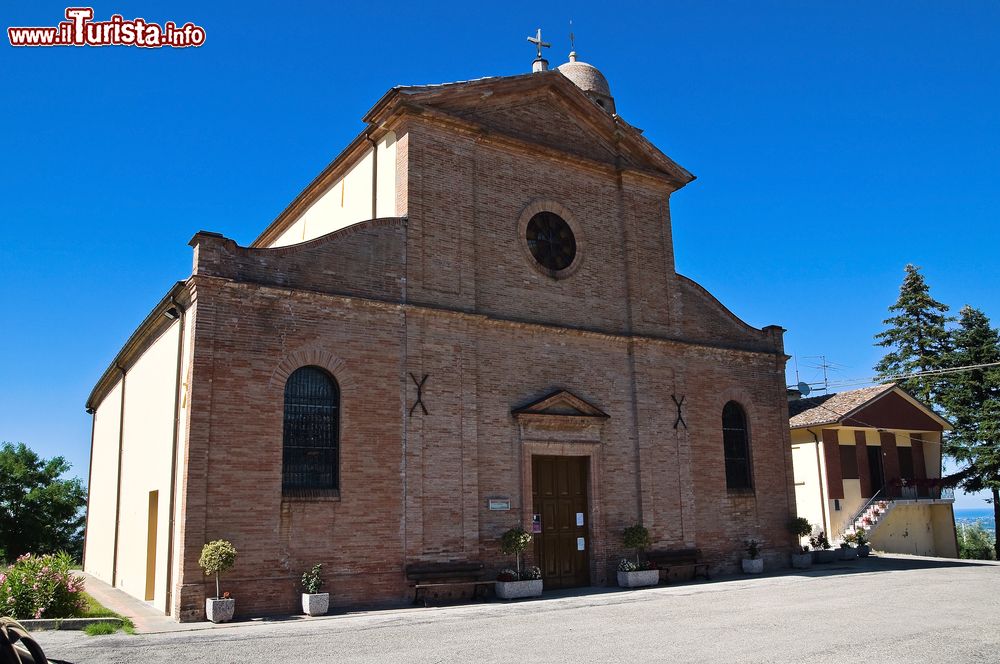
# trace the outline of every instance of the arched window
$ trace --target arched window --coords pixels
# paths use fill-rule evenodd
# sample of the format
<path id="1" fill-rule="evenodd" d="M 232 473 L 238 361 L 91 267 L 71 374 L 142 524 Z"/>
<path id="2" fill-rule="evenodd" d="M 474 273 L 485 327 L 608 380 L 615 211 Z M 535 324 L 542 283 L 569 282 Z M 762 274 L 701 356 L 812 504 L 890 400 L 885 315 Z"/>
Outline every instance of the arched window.
<path id="1" fill-rule="evenodd" d="M 285 387 L 284 405 L 282 487 L 284 495 L 300 495 L 339 489 L 339 424 L 340 394 L 336 381 L 327 371 L 315 366 L 304 366 L 290 374 Z"/>
<path id="2" fill-rule="evenodd" d="M 730 401 L 723 407 L 722 420 L 726 477 L 727 488 L 740 490 L 752 489 L 752 478 L 749 443 L 746 415 L 742 407 L 736 401 Z"/>

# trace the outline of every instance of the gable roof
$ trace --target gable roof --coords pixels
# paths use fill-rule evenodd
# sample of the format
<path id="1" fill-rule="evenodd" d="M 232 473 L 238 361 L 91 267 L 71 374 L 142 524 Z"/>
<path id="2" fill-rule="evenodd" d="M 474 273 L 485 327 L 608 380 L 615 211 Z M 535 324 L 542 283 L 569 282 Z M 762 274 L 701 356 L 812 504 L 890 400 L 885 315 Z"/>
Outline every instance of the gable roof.
<path id="1" fill-rule="evenodd" d="M 397 86 L 386 92 L 362 118 L 367 126 L 330 164 L 323 169 L 260 234 L 250 246 L 262 247 L 275 238 L 370 148 L 370 144 L 392 128 L 395 118 L 407 114 L 451 127 L 455 130 L 532 146 L 546 154 L 569 159 L 580 165 L 587 164 L 645 175 L 669 182 L 677 190 L 694 180 L 695 176 L 676 163 L 644 137 L 641 130 L 632 126 L 617 115 L 609 114 L 557 69 L 510 76 L 490 77 L 442 84 Z M 527 98 L 551 110 L 543 122 L 526 112 Z M 556 124 L 566 127 L 567 135 L 560 141 L 551 140 L 552 131 L 546 136 L 540 129 Z"/>
<path id="2" fill-rule="evenodd" d="M 950 423 L 924 404 L 894 383 L 888 383 L 847 391 L 789 401 L 789 424 L 791 429 L 830 425 L 839 425 L 875 428 L 913 428 L 905 425 L 914 421 L 914 417 L 904 417 L 894 420 L 893 414 L 874 411 L 875 402 L 890 404 L 898 410 L 902 401 L 919 412 L 920 419 L 936 425 L 933 429 L 951 429 Z M 861 411 L 871 411 L 871 416 L 864 415 Z"/>
<path id="3" fill-rule="evenodd" d="M 694 179 L 693 175 L 681 167 L 642 136 L 642 132 L 624 121 L 620 116 L 609 114 L 560 71 L 554 70 L 433 85 L 393 87 L 363 118 L 370 124 L 382 125 L 402 104 L 411 111 L 435 112 L 485 128 L 493 132 L 511 135 L 511 123 L 502 119 L 522 120 L 517 136 L 546 144 L 538 116 L 511 117 L 512 107 L 544 103 L 547 95 L 550 109 L 561 105 L 561 113 L 550 113 L 544 124 L 560 123 L 569 134 L 563 143 L 554 147 L 570 153 L 582 148 L 598 148 L 585 156 L 614 163 L 618 166 L 660 174 L 683 186 Z"/>
<path id="4" fill-rule="evenodd" d="M 516 408 L 511 411 L 515 417 L 540 415 L 544 416 L 573 417 L 607 419 L 611 417 L 595 406 L 566 390 L 559 390 L 524 406 Z"/>

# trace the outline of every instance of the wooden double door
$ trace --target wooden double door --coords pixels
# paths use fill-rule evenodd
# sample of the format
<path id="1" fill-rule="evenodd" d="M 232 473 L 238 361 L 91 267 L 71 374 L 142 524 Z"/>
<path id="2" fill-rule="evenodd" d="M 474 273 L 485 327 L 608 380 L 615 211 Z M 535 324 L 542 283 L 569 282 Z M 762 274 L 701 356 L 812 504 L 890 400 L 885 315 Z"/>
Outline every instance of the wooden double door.
<path id="1" fill-rule="evenodd" d="M 545 589 L 585 586 L 590 585 L 589 555 L 590 550 L 588 492 L 589 458 L 565 456 L 532 456 L 533 519 L 535 531 L 535 558 L 542 571 Z M 539 524 L 541 532 L 536 532 Z"/>

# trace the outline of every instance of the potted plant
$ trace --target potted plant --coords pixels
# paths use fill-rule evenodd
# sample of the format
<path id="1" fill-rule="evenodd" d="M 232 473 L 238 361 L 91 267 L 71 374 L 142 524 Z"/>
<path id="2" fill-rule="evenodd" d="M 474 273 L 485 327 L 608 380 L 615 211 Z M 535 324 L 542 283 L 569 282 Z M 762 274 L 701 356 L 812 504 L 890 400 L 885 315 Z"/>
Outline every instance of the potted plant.
<path id="1" fill-rule="evenodd" d="M 837 560 L 837 552 L 832 550 L 829 540 L 822 530 L 817 535 L 810 537 L 810 544 L 813 550 L 813 561 L 817 563 L 828 563 Z"/>
<path id="2" fill-rule="evenodd" d="M 501 552 L 507 555 L 515 555 L 516 569 L 504 569 L 498 574 L 495 589 L 497 597 L 503 599 L 514 599 L 541 596 L 543 589 L 543 583 L 540 569 L 536 567 L 530 567 L 521 572 L 521 556 L 532 541 L 532 535 L 524 530 L 520 525 L 505 532 L 501 537 Z"/>
<path id="3" fill-rule="evenodd" d="M 622 542 L 625 548 L 632 549 L 636 552 L 635 561 L 623 558 L 619 563 L 617 577 L 619 586 L 627 588 L 654 586 L 659 583 L 659 569 L 653 562 L 640 560 L 640 553 L 648 549 L 651 544 L 651 540 L 648 530 L 640 524 L 636 524 L 625 529 L 622 534 Z"/>
<path id="4" fill-rule="evenodd" d="M 857 558 L 857 550 L 851 546 L 847 538 L 850 535 L 845 535 L 843 540 L 840 544 L 839 560 L 851 560 Z"/>
<path id="5" fill-rule="evenodd" d="M 859 557 L 869 557 L 870 553 L 870 548 L 869 541 L 866 530 L 863 528 L 857 528 L 854 534 L 854 542 L 857 547 L 857 553 Z"/>
<path id="6" fill-rule="evenodd" d="M 329 593 L 319 593 L 324 583 L 322 576 L 322 564 L 316 564 L 309 570 L 303 573 L 301 581 L 304 591 L 301 596 L 303 613 L 312 616 L 325 615 L 329 608 Z"/>
<path id="7" fill-rule="evenodd" d="M 760 541 L 754 538 L 750 538 L 744 541 L 745 546 L 746 556 L 742 560 L 742 568 L 744 573 L 753 574 L 758 574 L 763 572 L 764 566 L 764 562 L 760 555 L 762 544 Z"/>
<path id="8" fill-rule="evenodd" d="M 803 517 L 795 517 L 790 519 L 787 525 L 788 530 L 796 539 L 796 546 L 791 555 L 791 564 L 793 568 L 804 569 L 811 567 L 812 561 L 812 555 L 808 546 L 802 546 L 802 538 L 812 533 L 812 527 L 808 520 Z"/>
<path id="9" fill-rule="evenodd" d="M 235 601 L 228 592 L 220 593 L 219 574 L 229 570 L 235 565 L 237 551 L 231 542 L 219 539 L 205 544 L 202 550 L 198 565 L 203 568 L 206 576 L 214 575 L 216 583 L 216 597 L 206 598 L 206 614 L 208 619 L 215 623 L 227 622 L 233 618 L 235 607 Z"/>

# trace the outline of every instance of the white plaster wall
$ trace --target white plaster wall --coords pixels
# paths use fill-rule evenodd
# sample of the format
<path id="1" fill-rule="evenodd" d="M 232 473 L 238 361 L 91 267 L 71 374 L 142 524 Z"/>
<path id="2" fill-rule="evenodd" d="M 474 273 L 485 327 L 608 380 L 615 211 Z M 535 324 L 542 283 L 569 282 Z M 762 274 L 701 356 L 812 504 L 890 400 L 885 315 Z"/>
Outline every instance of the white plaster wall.
<path id="1" fill-rule="evenodd" d="M 350 169 L 346 174 L 329 188 L 284 231 L 269 247 L 277 247 L 295 244 L 310 240 L 359 222 L 372 219 L 372 190 L 373 152 L 369 149 Z M 394 175 L 390 185 L 394 186 Z M 391 192 L 385 192 L 384 196 L 389 196 Z M 384 194 L 380 190 L 379 199 Z M 382 183 L 380 178 L 379 186 L 381 190 Z"/>
<path id="2" fill-rule="evenodd" d="M 389 132 L 378 142 L 377 177 L 377 190 L 376 213 L 377 218 L 398 216 L 396 205 L 396 181 L 397 171 L 396 136 L 394 132 Z"/>
<path id="3" fill-rule="evenodd" d="M 155 587 L 153 605 L 162 610 L 166 609 L 165 600 L 169 522 L 169 494 L 174 425 L 174 417 L 179 321 L 175 321 L 131 367 L 125 376 L 125 413 L 124 417 L 117 587 L 140 600 L 145 599 L 147 548 L 148 499 L 150 491 L 159 491 Z"/>
<path id="4" fill-rule="evenodd" d="M 797 515 L 806 519 L 814 525 L 814 529 L 825 529 L 822 508 L 822 489 L 819 475 L 820 469 L 817 459 L 817 446 L 807 432 L 797 430 L 792 432 L 792 451 L 793 469 Z"/>
<path id="5" fill-rule="evenodd" d="M 94 433 L 89 485 L 89 507 L 87 515 L 86 537 L 84 550 L 85 571 L 110 584 L 112 578 L 118 468 L 118 453 L 122 388 L 120 381 L 107 395 L 94 413 Z"/>
<path id="6" fill-rule="evenodd" d="M 925 504 L 898 504 L 882 521 L 870 536 L 873 549 L 887 552 L 929 556 L 956 557 L 954 538 L 954 523 L 950 504 Z"/>

